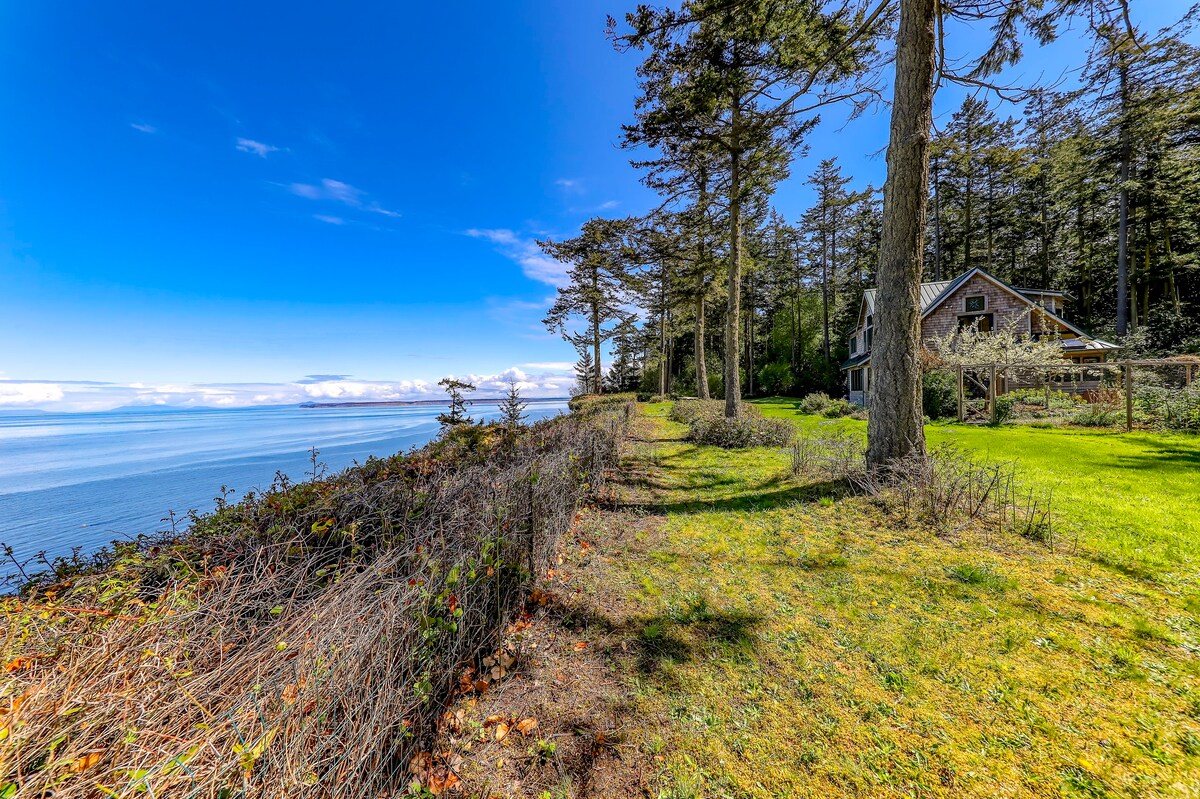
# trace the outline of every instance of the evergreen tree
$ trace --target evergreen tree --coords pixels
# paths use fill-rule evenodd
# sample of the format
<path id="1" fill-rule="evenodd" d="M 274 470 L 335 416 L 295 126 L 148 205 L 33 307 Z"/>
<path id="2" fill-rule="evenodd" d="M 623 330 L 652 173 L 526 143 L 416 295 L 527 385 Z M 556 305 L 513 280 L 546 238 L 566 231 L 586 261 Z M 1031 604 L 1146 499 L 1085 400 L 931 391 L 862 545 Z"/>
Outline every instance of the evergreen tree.
<path id="1" fill-rule="evenodd" d="M 874 336 L 873 406 L 868 425 L 868 462 L 875 466 L 925 449 L 921 404 L 920 327 L 920 283 L 922 279 L 930 160 L 929 133 L 931 128 L 935 78 L 984 88 L 988 78 L 1021 58 L 1020 26 L 1024 25 L 1042 45 L 1054 39 L 1057 25 L 1067 15 L 1089 12 L 1093 19 L 1112 18 L 1127 10 L 1124 0 L 968 0 L 950 5 L 931 0 L 900 0 L 894 64 L 895 76 L 889 144 Z M 944 17 L 992 24 L 993 40 L 988 49 L 961 72 L 946 63 L 938 34 L 946 29 Z"/>
<path id="2" fill-rule="evenodd" d="M 596 370 L 591 350 L 584 346 L 579 349 L 580 355 L 574 367 L 577 393 L 582 394 L 594 393 Z"/>
<path id="3" fill-rule="evenodd" d="M 507 428 L 510 433 L 520 427 L 526 418 L 525 413 L 528 404 L 522 400 L 517 382 L 510 379 L 505 397 L 500 404 L 500 408 L 502 424 Z"/>
<path id="4" fill-rule="evenodd" d="M 477 388 L 469 383 L 452 378 L 444 378 L 437 384 L 443 387 L 449 396 L 449 410 L 445 413 L 439 414 L 436 418 L 444 432 L 459 426 L 472 423 L 472 419 L 466 414 L 466 409 L 470 402 L 465 399 L 465 393 L 473 391 Z"/>
<path id="5" fill-rule="evenodd" d="M 634 251 L 627 239 L 633 229 L 633 221 L 595 218 L 584 223 L 579 236 L 562 242 L 548 240 L 537 242 L 545 253 L 568 265 L 568 285 L 559 289 L 556 299 L 543 322 L 551 330 L 556 331 L 577 347 L 590 346 L 593 374 L 588 383 L 596 393 L 603 393 L 602 344 L 614 336 L 618 326 L 629 323 L 633 316 L 626 306 L 632 297 L 635 277 Z M 575 317 L 583 318 L 585 330 L 577 332 L 571 326 Z"/>
<path id="6" fill-rule="evenodd" d="M 746 206 L 764 200 L 787 173 L 792 155 L 804 133 L 815 123 L 813 108 L 831 99 L 813 92 L 814 88 L 840 85 L 860 74 L 863 61 L 872 55 L 869 33 L 881 22 L 881 14 L 869 16 L 846 9 L 827 15 L 819 4 L 786 2 L 778 0 L 685 0 L 678 11 L 643 5 L 627 16 L 630 33 L 616 37 L 614 19 L 609 26 L 618 44 L 648 52 L 638 71 L 643 93 L 636 103 L 637 122 L 626 128 L 625 145 L 657 147 L 664 157 L 657 165 L 669 171 L 691 162 L 685 155 L 700 145 L 719 154 L 728 225 L 726 256 L 725 415 L 736 416 L 741 397 L 741 298 Z M 839 98 L 857 94 L 851 89 L 833 94 Z"/>

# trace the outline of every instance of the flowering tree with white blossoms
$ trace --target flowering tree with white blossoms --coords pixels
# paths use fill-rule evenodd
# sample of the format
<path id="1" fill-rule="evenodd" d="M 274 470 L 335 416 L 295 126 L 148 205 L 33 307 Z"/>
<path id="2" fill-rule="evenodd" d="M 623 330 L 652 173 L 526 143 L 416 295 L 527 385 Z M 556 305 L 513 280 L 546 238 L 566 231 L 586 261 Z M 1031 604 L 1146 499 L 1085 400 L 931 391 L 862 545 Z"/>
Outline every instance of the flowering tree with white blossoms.
<path id="1" fill-rule="evenodd" d="M 982 332 L 977 323 L 960 328 L 945 335 L 927 338 L 926 344 L 943 366 L 954 367 L 970 367 L 991 364 L 1018 367 L 1048 367 L 1063 364 L 1061 341 L 1058 336 L 1042 336 L 1036 339 L 1023 330 L 1023 322 L 1030 312 L 1026 312 L 995 331 Z"/>

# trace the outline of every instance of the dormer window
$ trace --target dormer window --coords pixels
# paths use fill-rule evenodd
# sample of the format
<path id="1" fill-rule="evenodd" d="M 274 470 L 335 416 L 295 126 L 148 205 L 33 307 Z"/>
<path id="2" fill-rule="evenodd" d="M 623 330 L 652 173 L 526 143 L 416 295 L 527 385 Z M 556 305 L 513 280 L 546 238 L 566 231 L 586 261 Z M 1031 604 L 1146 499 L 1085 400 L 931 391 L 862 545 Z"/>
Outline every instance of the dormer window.
<path id="1" fill-rule="evenodd" d="M 978 312 L 983 312 L 986 308 L 986 298 L 984 295 L 966 296 L 964 307 L 965 311 L 969 313 Z"/>
<path id="2" fill-rule="evenodd" d="M 857 354 L 857 346 L 858 340 L 856 335 L 850 339 L 849 346 L 849 351 L 851 355 Z"/>

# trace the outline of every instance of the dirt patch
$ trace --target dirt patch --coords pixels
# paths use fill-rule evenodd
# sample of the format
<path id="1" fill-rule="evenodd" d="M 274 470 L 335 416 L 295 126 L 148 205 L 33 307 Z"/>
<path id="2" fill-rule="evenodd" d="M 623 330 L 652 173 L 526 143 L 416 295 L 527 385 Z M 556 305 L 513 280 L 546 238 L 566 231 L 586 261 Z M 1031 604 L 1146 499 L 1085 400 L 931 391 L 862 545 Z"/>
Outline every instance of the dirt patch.
<path id="1" fill-rule="evenodd" d="M 617 512 L 586 511 L 577 529 L 603 542 L 603 550 L 577 533 L 564 541 L 557 568 L 551 569 L 534 591 L 521 618 L 508 629 L 502 649 L 462 682 L 466 691 L 446 714 L 434 757 L 457 795 L 489 797 L 648 797 L 663 759 L 653 753 L 652 739 L 664 725 L 641 710 L 617 676 L 634 653 L 624 625 L 621 598 L 604 591 L 599 577 L 617 549 L 646 536 L 643 531 L 657 527 L 658 519 Z M 598 535 L 597 522 L 609 529 Z"/>

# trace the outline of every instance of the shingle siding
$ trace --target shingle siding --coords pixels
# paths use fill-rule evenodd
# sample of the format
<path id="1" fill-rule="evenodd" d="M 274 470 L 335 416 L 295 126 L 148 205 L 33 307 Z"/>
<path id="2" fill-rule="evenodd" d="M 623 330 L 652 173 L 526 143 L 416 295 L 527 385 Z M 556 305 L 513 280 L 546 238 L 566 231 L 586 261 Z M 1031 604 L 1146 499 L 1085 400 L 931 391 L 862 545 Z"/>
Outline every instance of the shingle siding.
<path id="1" fill-rule="evenodd" d="M 923 319 L 922 340 L 926 342 L 930 339 L 944 336 L 958 329 L 960 315 L 979 315 L 965 310 L 965 299 L 969 296 L 982 296 L 986 297 L 983 314 L 993 314 L 993 329 L 1000 330 L 1016 322 L 1018 332 L 1030 333 L 1028 310 L 1032 305 L 1026 300 L 1016 296 L 977 273 L 952 292 L 934 311 Z"/>

